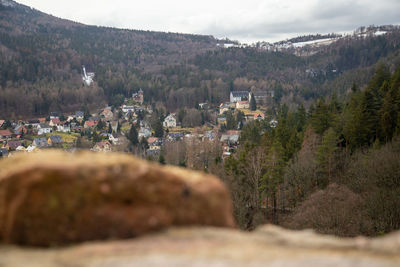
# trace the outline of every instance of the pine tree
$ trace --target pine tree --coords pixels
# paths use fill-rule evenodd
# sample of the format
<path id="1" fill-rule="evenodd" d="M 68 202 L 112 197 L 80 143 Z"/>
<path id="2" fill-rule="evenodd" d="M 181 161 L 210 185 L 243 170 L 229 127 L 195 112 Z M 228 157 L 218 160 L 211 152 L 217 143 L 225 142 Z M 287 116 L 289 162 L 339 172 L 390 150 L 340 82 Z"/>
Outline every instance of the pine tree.
<path id="1" fill-rule="evenodd" d="M 266 171 L 262 178 L 262 187 L 265 191 L 268 196 L 272 198 L 273 202 L 273 214 L 274 222 L 277 223 L 277 192 L 279 191 L 279 187 L 283 180 L 283 174 L 285 165 L 284 154 L 284 150 L 280 142 L 275 140 L 269 150 L 266 161 Z"/>
<path id="2" fill-rule="evenodd" d="M 332 116 L 330 111 L 324 100 L 325 99 L 320 99 L 318 102 L 314 112 L 312 115 L 311 119 L 311 123 L 315 132 L 321 135 L 331 126 L 332 120 Z"/>
<path id="3" fill-rule="evenodd" d="M 129 132 L 127 137 L 129 141 L 130 141 L 132 145 L 136 146 L 138 143 L 138 133 L 135 126 L 133 125 L 132 125 Z"/>
<path id="4" fill-rule="evenodd" d="M 329 128 L 327 132 L 323 135 L 322 143 L 321 145 L 317 147 L 317 162 L 320 168 L 321 172 L 328 175 L 328 180 L 330 184 L 332 180 L 332 176 L 334 159 L 335 152 L 337 149 L 338 140 L 337 135 L 333 129 Z"/>
<path id="5" fill-rule="evenodd" d="M 380 140 L 384 142 L 390 141 L 392 138 L 394 134 L 396 128 L 397 118 L 396 102 L 395 97 L 396 97 L 396 93 L 393 89 L 395 88 L 390 87 L 390 89 L 387 89 L 386 92 L 380 112 L 380 116 L 381 136 Z"/>
<path id="6" fill-rule="evenodd" d="M 159 138 L 163 137 L 164 133 L 162 124 L 160 120 L 156 120 L 153 127 L 155 128 L 153 128 L 154 132 L 154 136 L 156 137 L 160 137 Z"/>
<path id="7" fill-rule="evenodd" d="M 253 93 L 251 93 L 250 104 L 250 110 L 253 111 L 257 110 L 257 107 L 255 98 Z"/>

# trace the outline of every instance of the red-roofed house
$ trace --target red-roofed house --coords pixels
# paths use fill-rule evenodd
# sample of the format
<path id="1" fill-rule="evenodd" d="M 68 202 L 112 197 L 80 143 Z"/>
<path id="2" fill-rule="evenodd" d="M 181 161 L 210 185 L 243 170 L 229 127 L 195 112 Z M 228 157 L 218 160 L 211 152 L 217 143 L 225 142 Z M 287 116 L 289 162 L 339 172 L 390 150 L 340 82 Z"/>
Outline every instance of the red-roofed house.
<path id="1" fill-rule="evenodd" d="M 149 147 L 150 150 L 157 150 L 161 149 L 160 142 L 159 143 L 159 138 L 155 137 L 149 137 L 147 140 Z"/>
<path id="2" fill-rule="evenodd" d="M 254 117 L 255 120 L 264 120 L 265 119 L 265 115 L 264 114 L 260 112 L 260 113 L 255 114 Z"/>
<path id="3" fill-rule="evenodd" d="M 54 118 L 50 120 L 49 125 L 53 127 L 54 126 L 60 125 L 61 122 L 59 118 Z"/>
<path id="4" fill-rule="evenodd" d="M 14 129 L 14 133 L 17 135 L 21 135 L 22 133 L 26 134 L 28 130 L 27 129 L 24 125 L 20 125 L 18 126 Z"/>
<path id="5" fill-rule="evenodd" d="M 112 151 L 112 146 L 110 142 L 105 140 L 103 141 L 97 142 L 91 150 L 93 151 L 102 152 L 108 152 Z"/>
<path id="6" fill-rule="evenodd" d="M 13 135 L 12 134 L 9 130 L 0 130 L 0 138 L 9 138 Z"/>
<path id="7" fill-rule="evenodd" d="M 97 126 L 98 122 L 99 121 L 89 120 L 87 121 L 85 121 L 84 127 L 85 129 L 89 128 L 93 128 Z"/>
<path id="8" fill-rule="evenodd" d="M 41 123 L 45 123 L 46 122 L 46 118 L 38 118 L 39 122 Z"/>

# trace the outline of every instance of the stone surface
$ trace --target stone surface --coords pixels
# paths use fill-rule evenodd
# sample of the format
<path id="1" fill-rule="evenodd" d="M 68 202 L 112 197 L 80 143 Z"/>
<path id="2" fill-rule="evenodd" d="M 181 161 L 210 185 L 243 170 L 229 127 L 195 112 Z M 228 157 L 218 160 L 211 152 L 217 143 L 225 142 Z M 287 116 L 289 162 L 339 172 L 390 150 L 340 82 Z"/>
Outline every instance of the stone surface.
<path id="1" fill-rule="evenodd" d="M 36 154 L 24 154 L 0 161 L 0 243 L 41 246 L 61 245 L 92 240 L 129 238 L 171 226 L 203 225 L 227 227 L 235 227 L 232 215 L 232 206 L 228 191 L 219 179 L 206 174 L 173 167 L 164 167 L 121 154 L 106 154 L 85 152 L 74 154 L 52 151 Z"/>
<path id="2" fill-rule="evenodd" d="M 170 229 L 166 231 L 129 240 L 87 243 L 71 247 L 59 249 L 32 249 L 7 246 L 0 247 L 0 266 L 61 267 L 68 266 L 81 267 L 85 266 L 98 267 L 157 266 L 287 266 L 336 266 L 400 266 L 400 232 L 387 235 L 382 238 L 368 239 L 364 238 L 344 239 L 316 234 L 309 230 L 301 231 L 292 231 L 269 225 L 265 225 L 252 232 L 241 232 L 236 229 L 204 227 Z"/>

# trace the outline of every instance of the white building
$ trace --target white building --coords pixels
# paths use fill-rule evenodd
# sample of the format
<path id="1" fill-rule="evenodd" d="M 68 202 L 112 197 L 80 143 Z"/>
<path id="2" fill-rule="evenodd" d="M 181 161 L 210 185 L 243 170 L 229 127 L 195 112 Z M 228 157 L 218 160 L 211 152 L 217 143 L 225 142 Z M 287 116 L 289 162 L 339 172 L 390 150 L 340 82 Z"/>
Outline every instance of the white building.
<path id="1" fill-rule="evenodd" d="M 122 110 L 125 114 L 126 113 L 130 111 L 133 113 L 135 110 L 134 106 L 130 106 L 124 105 L 122 106 Z"/>
<path id="2" fill-rule="evenodd" d="M 151 136 L 151 134 L 152 134 L 150 129 L 149 128 L 141 127 L 138 133 L 138 136 L 140 140 L 142 137 L 147 138 Z"/>
<path id="3" fill-rule="evenodd" d="M 164 127 L 167 128 L 175 128 L 176 126 L 176 120 L 174 116 L 172 115 L 174 114 L 171 114 L 165 118 L 163 124 Z"/>
<path id="4" fill-rule="evenodd" d="M 232 103 L 236 103 L 236 102 L 248 100 L 249 91 L 232 91 L 230 94 L 230 102 Z"/>
<path id="5" fill-rule="evenodd" d="M 67 133 L 71 132 L 71 127 L 68 125 L 57 125 L 57 131 L 60 132 Z"/>
<path id="6" fill-rule="evenodd" d="M 52 132 L 52 128 L 47 124 L 42 123 L 40 124 L 39 125 L 37 129 L 38 129 L 38 135 L 42 135 L 45 134 L 50 133 Z"/>

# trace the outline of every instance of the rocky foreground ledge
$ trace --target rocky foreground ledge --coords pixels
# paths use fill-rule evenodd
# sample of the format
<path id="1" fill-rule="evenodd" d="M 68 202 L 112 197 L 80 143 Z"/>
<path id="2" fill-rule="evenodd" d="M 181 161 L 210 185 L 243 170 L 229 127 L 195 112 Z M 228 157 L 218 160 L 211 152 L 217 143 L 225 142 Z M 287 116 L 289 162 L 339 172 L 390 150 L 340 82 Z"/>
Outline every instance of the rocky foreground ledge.
<path id="1" fill-rule="evenodd" d="M 167 266 L 201 266 L 208 267 L 265 266 L 300 266 L 304 267 L 317 266 L 339 267 L 368 266 L 400 266 L 400 233 L 392 234 L 382 238 L 374 239 L 357 238 L 353 239 L 341 239 L 328 236 L 317 235 L 310 231 L 291 231 L 272 226 L 264 226 L 251 233 L 246 233 L 230 228 L 199 227 L 191 228 L 175 228 L 129 240 L 86 243 L 70 247 L 58 249 L 53 248 L 49 249 L 25 248 L 8 246 L 0 248 L 0 266 L 15 267 L 19 266 L 40 267 L 81 267 L 88 266 L 92 267 Z"/>
<path id="2" fill-rule="evenodd" d="M 250 233 L 234 229 L 232 206 L 227 190 L 219 180 L 212 176 L 171 167 L 164 167 L 135 159 L 127 155 L 82 153 L 78 154 L 65 154 L 61 152 L 47 152 L 42 154 L 24 155 L 0 161 L 0 266 L 28 266 L 32 267 L 65 266 L 123 267 L 128 266 L 400 266 L 400 232 L 373 239 L 362 238 L 346 239 L 315 234 L 311 231 L 292 231 L 273 226 L 263 226 Z"/>
<path id="3" fill-rule="evenodd" d="M 130 238 L 172 226 L 202 225 L 226 227 L 233 227 L 232 206 L 228 191 L 221 181 L 213 176 L 174 167 L 165 167 L 122 154 L 107 154 L 86 152 L 71 154 L 53 151 L 34 154 L 24 154 L 0 161 L 0 243 L 34 246 L 46 246 L 63 245 L 93 240 L 118 239 Z"/>

